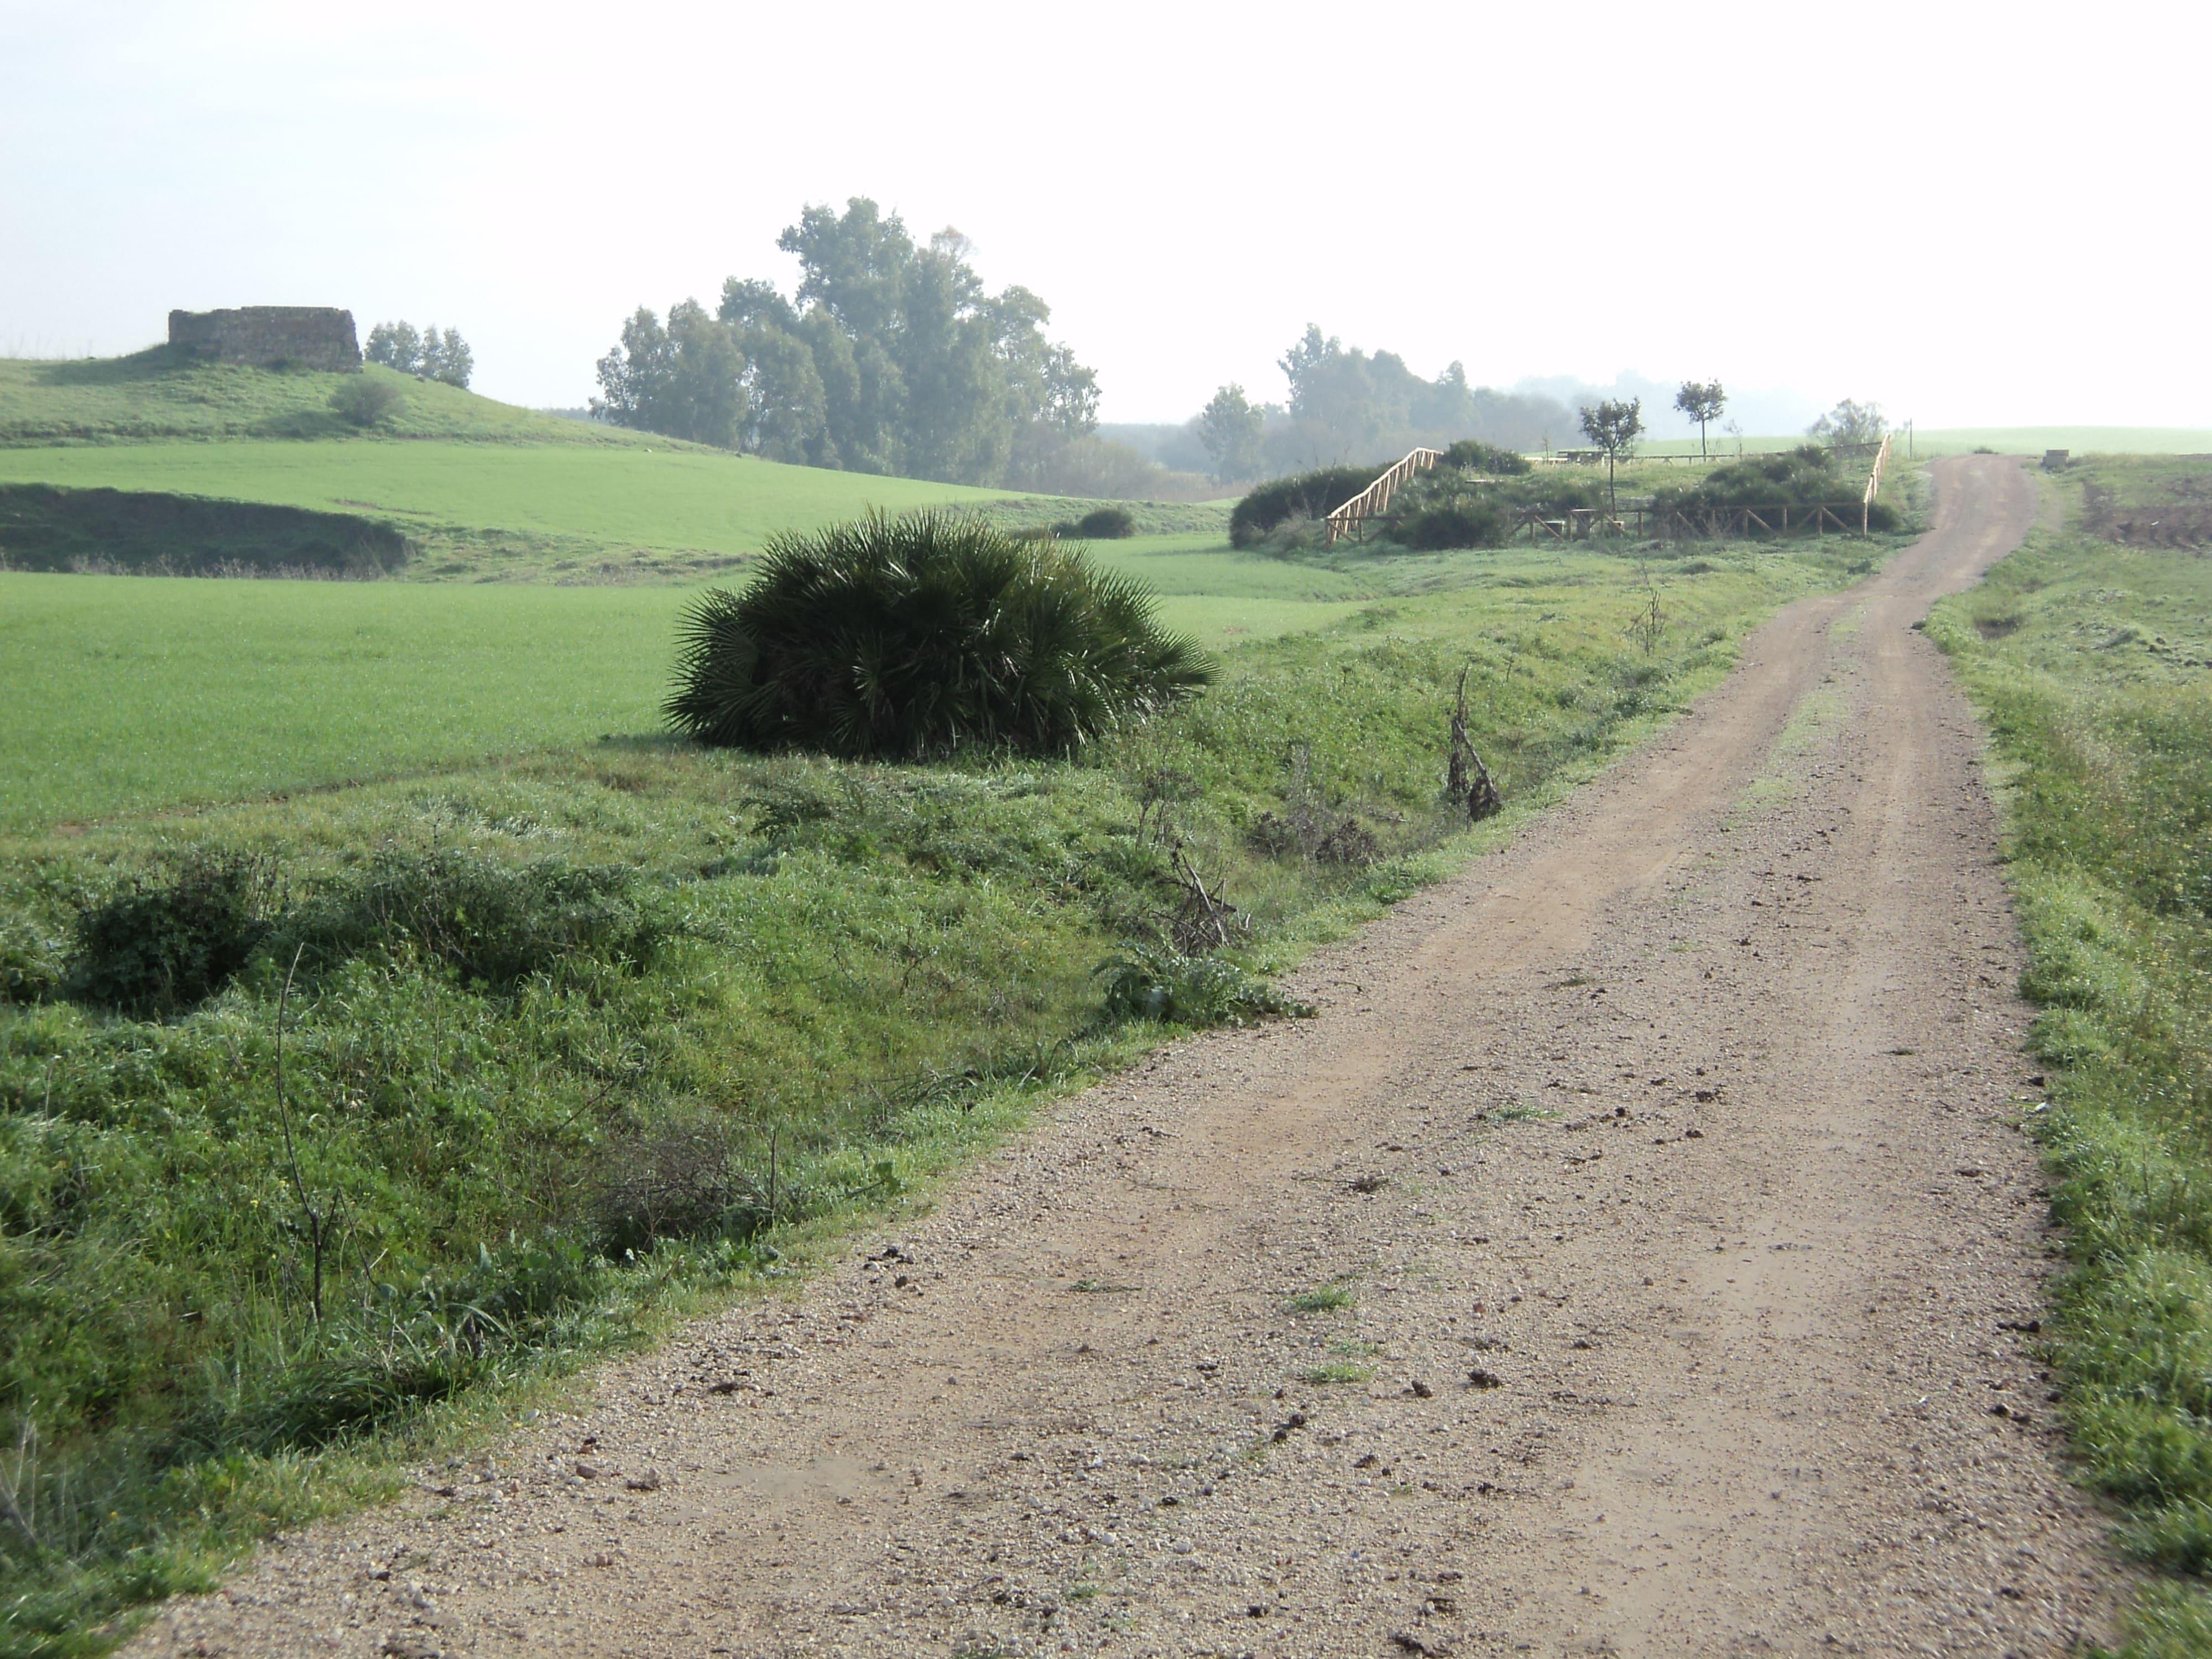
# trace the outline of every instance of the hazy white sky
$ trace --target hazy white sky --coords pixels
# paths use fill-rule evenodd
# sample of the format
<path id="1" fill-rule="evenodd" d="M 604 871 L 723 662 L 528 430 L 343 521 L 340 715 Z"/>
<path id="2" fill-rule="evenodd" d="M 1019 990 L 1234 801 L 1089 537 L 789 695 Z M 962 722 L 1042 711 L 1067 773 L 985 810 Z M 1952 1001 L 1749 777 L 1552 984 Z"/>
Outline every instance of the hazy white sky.
<path id="1" fill-rule="evenodd" d="M 1109 420 L 1182 419 L 1224 380 L 1279 398 L 1276 358 L 1308 321 L 1431 374 L 1457 357 L 1478 382 L 1626 369 L 1876 400 L 1925 426 L 2069 422 L 2212 426 L 2203 76 L 2212 15 L 2202 4 L 1656 5 L 957 4 L 377 4 L 0 3 L 0 350 L 39 356 L 125 351 L 162 337 L 169 307 L 317 302 L 462 327 L 477 351 L 479 390 L 526 404 L 577 404 L 628 311 L 716 293 L 726 274 L 793 277 L 774 239 L 804 203 L 871 194 L 921 235 L 951 223 L 972 237 L 986 281 L 1027 284 L 1054 307 L 1052 331 L 1099 370 Z"/>

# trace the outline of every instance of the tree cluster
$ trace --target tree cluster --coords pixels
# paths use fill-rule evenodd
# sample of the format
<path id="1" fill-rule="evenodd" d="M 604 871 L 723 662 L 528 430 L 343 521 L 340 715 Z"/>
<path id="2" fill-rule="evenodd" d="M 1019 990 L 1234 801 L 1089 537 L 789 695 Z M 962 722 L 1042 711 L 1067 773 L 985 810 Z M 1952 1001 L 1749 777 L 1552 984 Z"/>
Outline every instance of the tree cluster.
<path id="1" fill-rule="evenodd" d="M 789 462 L 974 483 L 1018 485 L 1042 478 L 1097 425 L 1096 375 L 1043 332 L 1051 310 L 1039 296 L 1018 285 L 989 295 L 969 263 L 969 243 L 950 228 L 918 245 L 896 214 L 884 216 L 872 199 L 851 198 L 844 212 L 810 205 L 777 244 L 798 259 L 801 278 L 792 299 L 764 280 L 730 277 L 713 313 L 694 299 L 671 307 L 665 321 L 642 307 L 623 325 L 620 342 L 599 363 L 594 413 L 612 422 Z"/>
<path id="2" fill-rule="evenodd" d="M 1279 362 L 1288 385 L 1284 404 L 1254 404 L 1238 384 L 1222 386 L 1194 423 L 1218 479 L 1242 480 L 1380 455 L 1397 455 L 1418 446 L 1443 448 L 1459 439 L 1477 439 L 1515 450 L 1539 448 L 1571 430 L 1574 416 L 1552 398 L 1504 392 L 1470 384 L 1462 363 L 1453 362 L 1432 380 L 1421 378 L 1395 353 L 1350 348 L 1311 325 Z"/>
<path id="3" fill-rule="evenodd" d="M 473 354 L 456 328 L 441 331 L 434 324 L 420 332 L 408 321 L 380 322 L 371 328 L 363 353 L 366 361 L 423 379 L 435 380 L 462 388 L 467 388 L 473 373 Z"/>

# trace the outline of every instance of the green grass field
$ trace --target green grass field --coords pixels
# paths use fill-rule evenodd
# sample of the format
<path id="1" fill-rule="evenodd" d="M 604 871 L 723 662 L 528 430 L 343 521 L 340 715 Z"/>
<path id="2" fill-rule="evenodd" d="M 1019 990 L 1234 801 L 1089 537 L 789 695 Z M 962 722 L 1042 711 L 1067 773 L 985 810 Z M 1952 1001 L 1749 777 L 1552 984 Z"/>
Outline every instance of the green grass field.
<path id="1" fill-rule="evenodd" d="M 677 615 L 687 592 L 665 586 L 595 588 L 198 580 L 0 573 L 0 698 L 12 714 L 0 726 L 0 836 L 57 823 L 312 788 L 656 732 Z M 1332 622 L 1358 608 L 1355 603 L 1215 592 L 1170 596 L 1158 607 L 1163 621 L 1218 652 Z"/>
<path id="2" fill-rule="evenodd" d="M 2085 1478 L 2123 1508 L 2123 1546 L 2173 1576 L 2154 1586 L 2135 1612 L 2127 1653 L 2143 1659 L 2212 1653 L 2212 563 L 2201 550 L 2119 546 L 2076 531 L 2039 532 L 1970 593 L 1942 604 L 1929 623 L 1990 726 L 2007 825 L 2006 866 L 2030 951 L 2023 990 L 2043 1006 L 2032 1041 L 2051 1070 L 2050 1105 L 2029 1115 L 2054 1170 L 2054 1207 L 2075 1265 L 2059 1287 L 2051 1344 L 2063 1378 L 2062 1409 Z M 2181 483 L 2212 491 L 2212 465 L 2184 478 L 2171 463 L 2111 461 L 2094 471 L 2137 500 Z M 2081 477 L 2052 481 L 2078 516 Z"/>
<path id="3" fill-rule="evenodd" d="M 2049 449 L 2062 448 L 2077 454 L 2106 453 L 2145 455 L 2212 453 L 2212 428 L 2055 426 L 1920 430 L 1913 437 L 1913 448 L 1922 455 L 1960 454 L 1984 447 L 2001 453 L 2038 455 Z"/>

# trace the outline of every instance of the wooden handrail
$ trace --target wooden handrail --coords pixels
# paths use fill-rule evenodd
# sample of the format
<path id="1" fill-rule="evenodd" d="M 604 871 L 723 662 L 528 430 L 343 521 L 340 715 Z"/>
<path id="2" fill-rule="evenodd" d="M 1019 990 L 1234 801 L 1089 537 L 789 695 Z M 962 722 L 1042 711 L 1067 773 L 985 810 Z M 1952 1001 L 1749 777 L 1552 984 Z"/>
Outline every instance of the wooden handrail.
<path id="1" fill-rule="evenodd" d="M 1327 515 L 1328 541 L 1330 545 L 1364 520 L 1386 510 L 1395 489 L 1415 472 L 1428 470 L 1443 457 L 1444 452 L 1418 447 L 1392 465 L 1366 488 Z"/>
<path id="2" fill-rule="evenodd" d="M 1870 509 L 1878 494 L 1883 473 L 1891 447 L 1891 437 L 1886 434 L 1881 440 L 1874 459 L 1874 462 L 1862 501 L 1862 536 L 1870 533 Z"/>

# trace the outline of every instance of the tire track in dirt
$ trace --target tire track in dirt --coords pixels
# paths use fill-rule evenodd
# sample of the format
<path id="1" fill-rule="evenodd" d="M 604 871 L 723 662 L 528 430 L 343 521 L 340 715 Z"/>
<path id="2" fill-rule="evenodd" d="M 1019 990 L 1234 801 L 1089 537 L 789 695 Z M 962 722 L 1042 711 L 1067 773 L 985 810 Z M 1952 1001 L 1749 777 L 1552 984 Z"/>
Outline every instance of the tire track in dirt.
<path id="1" fill-rule="evenodd" d="M 2016 544 L 2035 516 L 2033 483 L 2008 460 L 1939 463 L 1936 527 L 1859 589 L 1794 605 L 1753 636 L 1741 669 L 1661 739 L 1492 855 L 1308 966 L 1317 1019 L 1188 1041 L 1067 1104 L 951 1188 L 932 1215 L 814 1281 L 796 1301 L 734 1310 L 599 1376 L 586 1410 L 525 1431 L 483 1468 L 438 1473 L 398 1505 L 275 1545 L 222 1595 L 172 1604 L 135 1644 L 139 1654 L 669 1654 L 2050 1653 L 2106 1628 L 2118 1584 L 2094 1510 L 2066 1485 L 2033 1334 L 2051 1247 L 2035 1153 L 2014 1124 L 2026 1089 L 2017 941 L 2000 884 L 1974 722 L 1912 623 Z M 1288 1298 L 1333 1285 L 1351 1305 L 1298 1313 Z"/>

